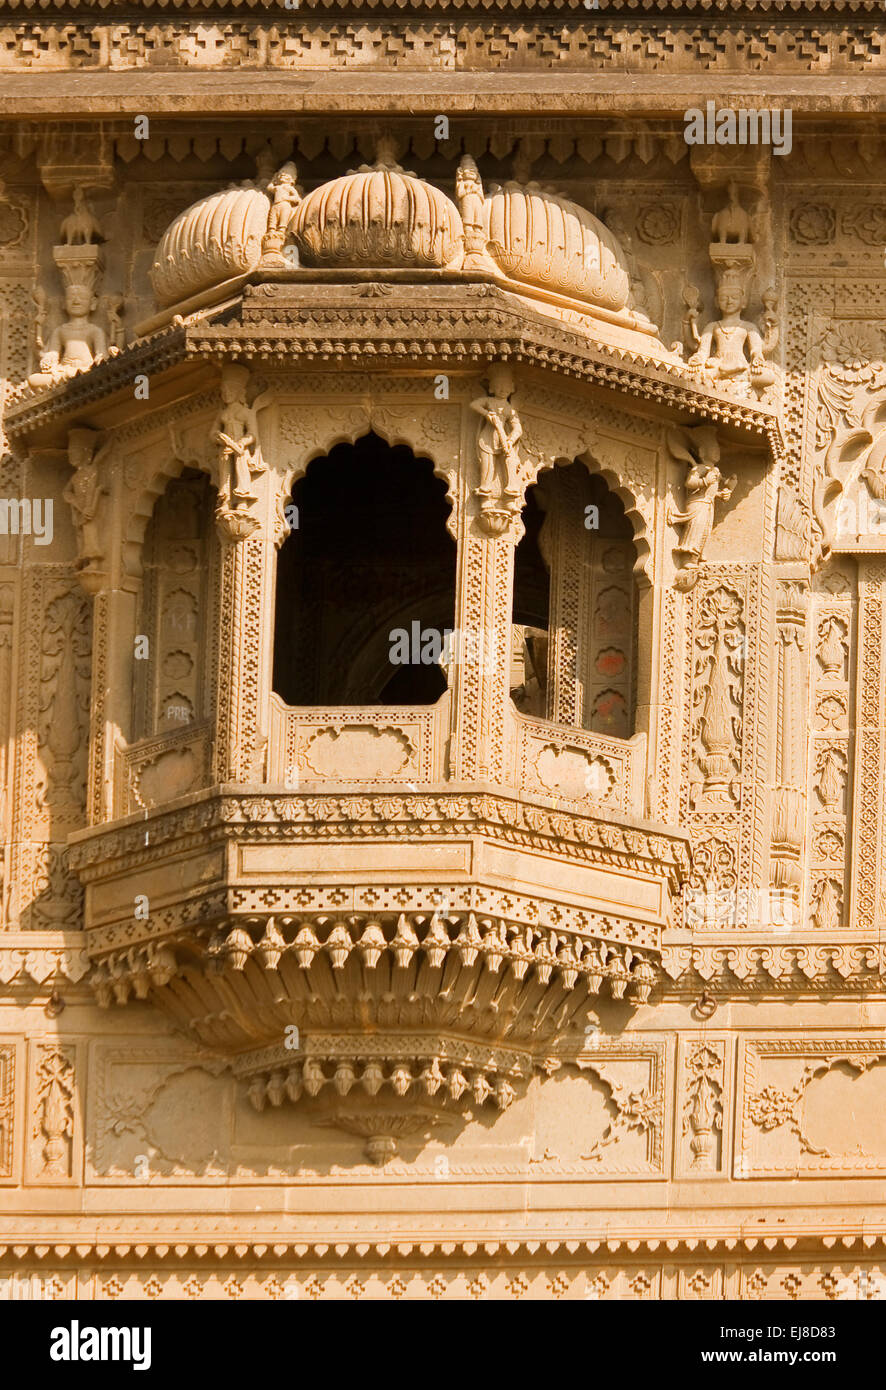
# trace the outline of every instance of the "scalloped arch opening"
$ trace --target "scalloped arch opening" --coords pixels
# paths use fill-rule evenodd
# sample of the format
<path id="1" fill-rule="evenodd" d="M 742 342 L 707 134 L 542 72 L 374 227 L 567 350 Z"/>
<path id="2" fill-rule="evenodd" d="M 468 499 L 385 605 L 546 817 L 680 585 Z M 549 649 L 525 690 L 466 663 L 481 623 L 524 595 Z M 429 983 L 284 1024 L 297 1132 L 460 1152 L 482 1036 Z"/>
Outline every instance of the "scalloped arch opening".
<path id="1" fill-rule="evenodd" d="M 327 454 L 312 461 L 292 489 L 290 515 L 294 524 L 278 555 L 273 688 L 290 706 L 434 705 L 448 687 L 444 668 L 445 632 L 454 628 L 456 545 L 446 526 L 450 506 L 444 481 L 435 475 L 433 462 L 402 445 L 391 446 L 372 431 L 352 443 L 338 443 Z"/>

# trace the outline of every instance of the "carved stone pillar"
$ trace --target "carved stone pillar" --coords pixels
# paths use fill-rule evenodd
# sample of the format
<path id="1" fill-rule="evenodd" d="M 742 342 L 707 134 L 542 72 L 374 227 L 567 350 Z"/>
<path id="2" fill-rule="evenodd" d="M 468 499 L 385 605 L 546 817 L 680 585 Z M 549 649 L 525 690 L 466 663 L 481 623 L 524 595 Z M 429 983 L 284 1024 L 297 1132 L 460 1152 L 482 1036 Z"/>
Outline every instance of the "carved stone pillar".
<path id="1" fill-rule="evenodd" d="M 456 603 L 457 627 L 451 682 L 453 689 L 453 766 L 451 773 L 456 781 L 506 781 L 507 762 L 505 744 L 509 696 L 509 670 L 510 628 L 514 562 L 514 541 L 508 536 L 481 535 L 472 519 L 461 527 Z"/>
<path id="2" fill-rule="evenodd" d="M 798 922 L 799 896 L 802 879 L 802 857 L 805 817 L 806 747 L 807 713 L 806 626 L 808 591 L 805 582 L 790 580 L 779 584 L 776 597 L 777 687 L 777 726 L 774 753 L 774 777 L 771 830 L 770 887 L 785 898 L 779 909 L 778 901 L 772 904 L 773 919 L 790 926 Z"/>

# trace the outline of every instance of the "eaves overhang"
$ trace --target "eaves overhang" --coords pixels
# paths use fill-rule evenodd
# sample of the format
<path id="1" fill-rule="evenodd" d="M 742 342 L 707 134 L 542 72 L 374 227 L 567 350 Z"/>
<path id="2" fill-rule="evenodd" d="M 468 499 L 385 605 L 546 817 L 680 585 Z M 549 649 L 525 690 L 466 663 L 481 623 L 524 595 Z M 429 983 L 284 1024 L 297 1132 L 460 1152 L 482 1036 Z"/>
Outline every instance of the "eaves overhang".
<path id="1" fill-rule="evenodd" d="M 60 447 L 72 426 L 109 429 L 132 415 L 134 377 L 150 379 L 150 401 L 138 409 L 155 409 L 205 386 L 208 366 L 240 360 L 267 371 L 357 369 L 366 372 L 476 371 L 497 360 L 540 369 L 636 400 L 639 407 L 679 424 L 715 423 L 736 441 L 767 450 L 776 462 L 784 458 L 785 443 L 778 407 L 727 394 L 699 381 L 679 359 L 632 347 L 610 345 L 578 324 L 564 323 L 537 309 L 522 296 L 493 283 L 440 272 L 365 271 L 361 272 L 261 272 L 250 277 L 221 303 L 168 324 L 59 386 L 10 401 L 3 421 L 9 439 L 18 447 Z"/>

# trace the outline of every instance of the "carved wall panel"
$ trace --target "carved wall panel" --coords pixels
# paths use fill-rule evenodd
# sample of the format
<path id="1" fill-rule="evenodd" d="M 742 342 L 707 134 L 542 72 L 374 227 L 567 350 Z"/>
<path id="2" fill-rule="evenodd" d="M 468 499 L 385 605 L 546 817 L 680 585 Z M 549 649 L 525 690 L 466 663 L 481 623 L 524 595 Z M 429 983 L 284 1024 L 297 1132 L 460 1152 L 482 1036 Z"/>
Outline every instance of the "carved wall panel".
<path id="1" fill-rule="evenodd" d="M 886 1093 L 886 1048 L 882 1037 L 806 1038 L 751 1040 L 744 1043 L 740 1067 L 739 1117 L 734 1171 L 737 1178 L 793 1173 L 880 1174 L 886 1169 L 886 1129 L 883 1122 L 883 1098 Z"/>
<path id="2" fill-rule="evenodd" d="M 804 825 L 806 808 L 807 736 L 807 611 L 809 599 L 807 585 L 794 581 L 783 581 L 776 586 L 777 686 L 776 716 L 777 722 L 773 744 L 773 780 L 770 835 L 770 880 L 773 920 L 786 926 L 797 925 L 800 919 L 800 898 L 803 876 Z"/>
<path id="3" fill-rule="evenodd" d="M 207 478 L 173 480 L 157 503 L 144 545 L 143 585 L 136 634 L 147 638 L 145 657 L 135 661 L 136 685 L 134 694 L 133 737 L 137 739 L 168 732 L 199 721 L 209 713 L 211 705 L 206 651 L 217 550 L 211 528 Z"/>
<path id="4" fill-rule="evenodd" d="M 76 1046 L 68 1043 L 61 1045 L 50 1041 L 33 1043 L 30 1050 L 29 1108 L 30 1125 L 27 1140 L 25 1172 L 27 1183 L 35 1185 L 59 1185 L 78 1180 L 82 1173 L 82 1123 Z"/>
<path id="5" fill-rule="evenodd" d="M 768 900 L 760 895 L 764 800 L 759 793 L 760 764 L 767 747 L 758 730 L 758 700 L 766 676 L 765 653 L 765 575 L 760 569 L 708 566 L 692 592 L 687 645 L 686 687 L 692 692 L 684 716 L 684 758 L 681 812 L 693 838 L 693 867 L 686 907 L 696 925 L 747 925 L 768 910 Z"/>
<path id="6" fill-rule="evenodd" d="M 853 821 L 853 873 L 852 920 L 858 927 L 871 931 L 883 920 L 886 909 L 884 894 L 883 810 L 884 746 L 886 724 L 883 672 L 886 662 L 884 651 L 884 593 L 886 589 L 886 564 L 859 558 L 858 672 L 855 713 L 856 731 L 856 769 L 854 781 L 856 792 Z M 834 788 L 841 775 L 838 765 L 835 771 Z"/>
<path id="7" fill-rule="evenodd" d="M 722 1034 L 680 1039 L 679 1051 L 680 1101 L 675 1139 L 676 1170 L 683 1178 L 702 1178 L 727 1171 L 733 1098 L 731 1093 L 732 1051 L 731 1040 Z"/>
<path id="8" fill-rule="evenodd" d="M 18 762 L 16 788 L 13 916 L 31 928 L 76 923 L 80 889 L 63 864 L 64 839 L 71 830 L 82 824 L 85 811 L 91 670 L 91 617 L 88 597 L 67 572 L 48 565 L 25 569 L 19 669 L 21 674 L 17 721 Z"/>

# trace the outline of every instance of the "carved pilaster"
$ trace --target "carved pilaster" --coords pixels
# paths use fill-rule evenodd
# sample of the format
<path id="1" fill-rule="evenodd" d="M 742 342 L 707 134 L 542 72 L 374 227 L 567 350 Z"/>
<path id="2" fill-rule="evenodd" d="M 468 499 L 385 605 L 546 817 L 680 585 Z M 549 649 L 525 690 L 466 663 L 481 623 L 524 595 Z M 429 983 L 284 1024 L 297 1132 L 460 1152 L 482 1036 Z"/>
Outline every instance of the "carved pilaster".
<path id="1" fill-rule="evenodd" d="M 233 363 L 222 368 L 221 405 L 211 434 L 215 456 L 213 473 L 217 491 L 216 522 L 222 548 L 218 595 L 219 635 L 215 679 L 214 781 L 261 782 L 265 776 L 273 642 L 275 547 L 283 538 L 280 488 L 282 475 L 267 467 L 259 435 L 256 402 L 250 404 L 251 380 L 247 367 Z"/>
<path id="2" fill-rule="evenodd" d="M 220 627 L 215 704 L 215 745 L 214 780 L 239 782 L 262 781 L 267 735 L 266 711 L 272 649 L 274 539 L 259 531 L 246 538 L 224 540 L 220 577 Z"/>
<path id="3" fill-rule="evenodd" d="M 135 626 L 135 594 L 128 589 L 106 587 L 94 594 L 90 724 L 90 751 L 87 804 L 90 824 L 97 824 L 115 817 L 115 762 L 117 745 L 130 736 L 133 650 L 132 636 Z"/>
<path id="4" fill-rule="evenodd" d="M 869 930 L 883 919 L 883 858 L 878 827 L 881 823 L 883 795 L 883 753 L 886 695 L 883 610 L 886 591 L 886 567 L 881 560 L 859 557 L 858 669 L 856 685 L 855 718 L 856 733 L 855 754 L 853 840 L 852 926 Z"/>
<path id="5" fill-rule="evenodd" d="M 509 649 L 514 560 L 514 542 L 508 537 L 480 536 L 469 521 L 467 531 L 462 533 L 462 549 L 456 605 L 459 642 L 450 679 L 454 687 L 453 712 L 454 779 L 502 782 L 506 765 L 504 748 L 509 683 Z"/>
<path id="6" fill-rule="evenodd" d="M 0 584 L 0 928 L 7 923 L 11 857 L 8 791 L 11 780 L 11 770 L 14 765 L 9 741 L 13 731 L 12 721 L 13 695 L 13 623 L 15 607 L 15 587 L 10 583 Z"/>
<path id="7" fill-rule="evenodd" d="M 806 715 L 807 694 L 805 625 L 808 602 L 808 587 L 801 581 L 786 581 L 779 586 L 776 597 L 777 701 L 777 726 L 774 754 L 774 778 L 771 829 L 770 886 L 784 897 L 778 919 L 792 924 L 797 921 L 802 873 L 801 862 L 805 819 Z"/>
<path id="8" fill-rule="evenodd" d="M 547 717 L 558 723 L 582 727 L 587 703 L 587 664 L 589 656 L 589 642 L 579 642 L 579 634 L 589 634 L 591 589 L 587 548 L 588 534 L 583 525 L 586 479 L 569 469 L 558 469 L 544 479 L 546 517 L 539 542 L 551 579 L 547 684 L 548 700 Z"/>

